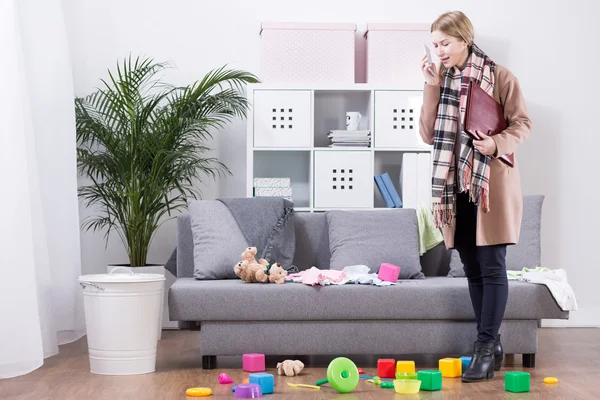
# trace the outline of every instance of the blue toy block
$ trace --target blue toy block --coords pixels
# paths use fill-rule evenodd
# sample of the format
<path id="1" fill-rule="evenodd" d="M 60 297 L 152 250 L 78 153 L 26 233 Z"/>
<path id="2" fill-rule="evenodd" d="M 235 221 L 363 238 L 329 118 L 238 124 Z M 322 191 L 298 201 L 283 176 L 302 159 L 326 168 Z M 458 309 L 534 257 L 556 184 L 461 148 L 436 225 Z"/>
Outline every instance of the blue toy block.
<path id="1" fill-rule="evenodd" d="M 472 357 L 468 356 L 463 356 L 461 357 L 460 357 L 462 364 L 462 370 L 465 371 L 468 367 L 472 359 Z"/>
<path id="2" fill-rule="evenodd" d="M 274 392 L 274 375 L 266 373 L 253 373 L 249 375 L 249 383 L 254 384 L 258 384 L 261 388 L 262 394 L 270 394 Z"/>

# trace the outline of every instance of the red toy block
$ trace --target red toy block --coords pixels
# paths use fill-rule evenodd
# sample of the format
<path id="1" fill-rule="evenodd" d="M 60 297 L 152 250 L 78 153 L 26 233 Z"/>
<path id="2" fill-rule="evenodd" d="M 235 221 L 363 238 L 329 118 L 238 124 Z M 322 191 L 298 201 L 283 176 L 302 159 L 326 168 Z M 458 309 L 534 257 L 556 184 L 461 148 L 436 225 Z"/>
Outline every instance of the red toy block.
<path id="1" fill-rule="evenodd" d="M 395 360 L 393 359 L 378 359 L 377 368 L 377 372 L 379 377 L 382 378 L 395 378 Z"/>

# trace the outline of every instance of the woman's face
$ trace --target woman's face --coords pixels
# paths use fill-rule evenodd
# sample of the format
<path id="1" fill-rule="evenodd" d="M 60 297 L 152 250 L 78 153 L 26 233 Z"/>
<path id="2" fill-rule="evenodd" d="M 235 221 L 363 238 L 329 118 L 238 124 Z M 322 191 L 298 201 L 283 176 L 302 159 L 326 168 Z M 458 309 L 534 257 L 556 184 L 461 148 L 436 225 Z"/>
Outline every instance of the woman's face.
<path id="1" fill-rule="evenodd" d="M 448 35 L 438 30 L 432 32 L 432 41 L 436 54 L 447 69 L 449 69 L 455 66 L 465 67 L 459 64 L 465 63 L 468 53 L 468 46 L 466 42 L 460 39 Z"/>

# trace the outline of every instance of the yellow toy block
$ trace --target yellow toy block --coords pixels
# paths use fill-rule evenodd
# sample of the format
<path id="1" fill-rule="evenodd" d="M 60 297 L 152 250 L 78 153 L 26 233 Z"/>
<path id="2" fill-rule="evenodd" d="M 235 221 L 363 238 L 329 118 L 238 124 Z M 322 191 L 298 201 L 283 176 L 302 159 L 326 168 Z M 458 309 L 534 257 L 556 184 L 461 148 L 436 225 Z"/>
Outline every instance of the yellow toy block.
<path id="1" fill-rule="evenodd" d="M 406 372 L 411 373 L 415 373 L 415 362 L 413 361 L 397 361 L 396 366 L 396 373 L 402 373 Z"/>
<path id="2" fill-rule="evenodd" d="M 460 377 L 462 374 L 462 363 L 461 359 L 457 358 L 444 358 L 439 360 L 439 370 L 442 372 L 442 376 L 449 378 Z"/>

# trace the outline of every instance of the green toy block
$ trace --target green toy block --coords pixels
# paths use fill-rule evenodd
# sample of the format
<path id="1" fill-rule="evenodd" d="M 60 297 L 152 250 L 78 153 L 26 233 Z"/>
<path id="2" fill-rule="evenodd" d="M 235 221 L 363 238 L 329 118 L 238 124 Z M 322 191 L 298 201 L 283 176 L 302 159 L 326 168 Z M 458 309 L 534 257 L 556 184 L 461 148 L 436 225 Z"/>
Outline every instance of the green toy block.
<path id="1" fill-rule="evenodd" d="M 418 372 L 418 378 L 421 382 L 420 390 L 433 391 L 442 390 L 442 372 L 439 370 L 422 370 Z"/>
<path id="2" fill-rule="evenodd" d="M 505 390 L 511 392 L 515 393 L 528 392 L 530 391 L 530 373 L 526 372 L 518 371 L 512 372 L 505 372 Z"/>

